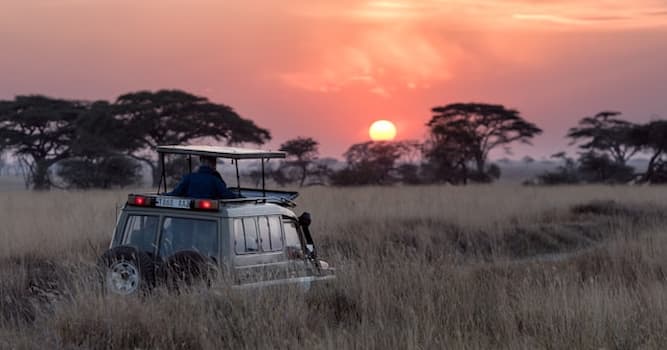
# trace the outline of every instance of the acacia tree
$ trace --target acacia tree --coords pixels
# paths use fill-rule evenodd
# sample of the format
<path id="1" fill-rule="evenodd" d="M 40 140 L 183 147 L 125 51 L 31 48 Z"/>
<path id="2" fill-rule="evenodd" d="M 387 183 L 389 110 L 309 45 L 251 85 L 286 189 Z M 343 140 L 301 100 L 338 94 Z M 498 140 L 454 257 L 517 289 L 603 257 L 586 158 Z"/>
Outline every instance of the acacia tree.
<path id="1" fill-rule="evenodd" d="M 299 137 L 286 141 L 280 146 L 280 150 L 287 153 L 287 158 L 284 164 L 287 167 L 295 167 L 300 170 L 299 181 L 299 186 L 302 187 L 308 175 L 308 168 L 317 158 L 319 152 L 318 149 L 318 142 L 309 137 Z"/>
<path id="2" fill-rule="evenodd" d="M 529 144 L 531 139 L 543 131 L 535 125 L 523 119 L 517 110 L 507 108 L 501 105 L 474 103 L 455 103 L 431 109 L 434 117 L 426 124 L 430 130 L 432 152 L 430 157 L 450 155 L 448 162 L 456 168 L 460 168 L 464 174 L 468 172 L 467 163 L 471 161 L 474 165 L 478 176 L 484 178 L 487 173 L 487 160 L 490 151 L 498 147 L 508 148 L 510 143 L 517 142 Z M 469 176 L 463 175 L 464 181 Z"/>
<path id="3" fill-rule="evenodd" d="M 627 121 L 617 118 L 622 113 L 614 111 L 602 111 L 593 116 L 585 117 L 580 120 L 577 127 L 570 128 L 567 137 L 572 138 L 572 144 L 581 141 L 585 141 L 578 146 L 586 152 L 591 151 L 607 154 L 617 163 L 625 165 L 627 161 L 641 149 L 642 145 L 633 140 L 633 133 L 637 125 Z"/>
<path id="4" fill-rule="evenodd" d="M 641 144 L 643 150 L 651 153 L 646 171 L 642 177 L 642 181 L 653 183 L 662 182 L 662 179 L 667 177 L 667 164 L 665 164 L 664 156 L 667 152 L 667 120 L 655 120 L 643 125 L 636 127 L 629 138 L 636 144 Z"/>
<path id="5" fill-rule="evenodd" d="M 85 104 L 77 101 L 70 101 L 37 95 L 17 96 L 13 101 L 0 101 L 0 141 L 3 147 L 13 151 L 27 170 L 27 184 L 32 184 L 35 190 L 45 190 L 53 186 L 50 175 L 50 168 L 56 163 L 68 157 L 71 150 L 70 145 L 75 133 L 75 122 L 85 110 Z"/>
<path id="6" fill-rule="evenodd" d="M 139 180 L 141 167 L 136 161 L 130 158 L 128 154 L 139 146 L 137 141 L 132 134 L 127 132 L 127 126 L 125 122 L 114 118 L 109 103 L 105 101 L 96 101 L 87 108 L 86 112 L 81 114 L 75 123 L 76 131 L 70 145 L 70 157 L 59 162 L 58 174 L 66 183 L 68 187 L 83 188 L 109 188 L 113 186 L 127 186 Z"/>
<path id="7" fill-rule="evenodd" d="M 139 142 L 139 147 L 132 153 L 132 157 L 148 165 L 151 170 L 154 186 L 159 181 L 158 164 L 151 151 L 159 145 L 184 144 L 196 139 L 209 138 L 217 141 L 224 140 L 229 144 L 248 142 L 258 144 L 262 144 L 270 139 L 270 134 L 268 130 L 258 127 L 255 123 L 238 115 L 231 107 L 221 104 L 212 103 L 208 99 L 178 90 L 162 90 L 155 92 L 143 91 L 126 94 L 118 97 L 114 104 L 114 111 L 116 118 L 127 123 L 129 130 Z"/>
<path id="8" fill-rule="evenodd" d="M 424 156 L 426 161 L 423 167 L 430 181 L 438 182 L 443 181 L 452 184 L 467 184 L 470 174 L 468 163 L 473 158 L 474 150 L 474 140 L 471 133 L 465 132 L 455 132 L 451 129 L 445 133 L 442 126 L 437 126 L 437 133 L 432 133 L 431 138 L 424 144 Z"/>
<path id="9" fill-rule="evenodd" d="M 393 183 L 399 179 L 392 173 L 397 171 L 397 164 L 399 160 L 411 151 L 410 145 L 403 142 L 380 141 L 380 142 L 369 141 L 362 143 L 354 144 L 344 154 L 348 166 L 334 174 L 332 179 L 335 184 L 342 185 L 366 185 L 370 184 L 381 185 Z"/>

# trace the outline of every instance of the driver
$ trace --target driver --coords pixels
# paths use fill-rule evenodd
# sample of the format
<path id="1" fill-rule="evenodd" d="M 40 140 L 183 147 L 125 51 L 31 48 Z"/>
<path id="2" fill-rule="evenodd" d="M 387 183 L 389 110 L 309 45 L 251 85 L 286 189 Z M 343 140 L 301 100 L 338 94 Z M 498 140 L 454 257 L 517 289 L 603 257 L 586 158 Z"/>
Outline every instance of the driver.
<path id="1" fill-rule="evenodd" d="M 238 198 L 238 196 L 230 191 L 227 187 L 224 181 L 220 175 L 215 169 L 216 165 L 216 158 L 209 156 L 200 156 L 200 165 L 197 171 L 184 176 L 173 191 L 166 193 L 166 195 L 179 196 L 203 199 L 229 199 Z"/>

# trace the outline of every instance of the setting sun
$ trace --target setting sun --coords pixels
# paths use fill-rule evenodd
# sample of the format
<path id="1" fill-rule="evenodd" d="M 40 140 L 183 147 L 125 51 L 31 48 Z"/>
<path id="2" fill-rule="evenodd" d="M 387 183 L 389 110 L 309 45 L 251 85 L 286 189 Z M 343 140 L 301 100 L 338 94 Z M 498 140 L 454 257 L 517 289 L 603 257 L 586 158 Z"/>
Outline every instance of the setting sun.
<path id="1" fill-rule="evenodd" d="M 372 141 L 389 141 L 393 140 L 396 136 L 396 129 L 395 125 L 391 122 L 386 120 L 378 120 L 371 125 L 369 129 L 369 135 Z"/>

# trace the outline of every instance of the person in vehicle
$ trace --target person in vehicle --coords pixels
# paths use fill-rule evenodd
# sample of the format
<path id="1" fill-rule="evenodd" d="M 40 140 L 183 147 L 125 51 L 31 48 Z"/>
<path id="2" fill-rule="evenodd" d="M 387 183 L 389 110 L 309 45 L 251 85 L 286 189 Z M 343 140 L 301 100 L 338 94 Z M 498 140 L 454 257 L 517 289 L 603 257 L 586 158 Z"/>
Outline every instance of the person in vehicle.
<path id="1" fill-rule="evenodd" d="M 206 199 L 231 199 L 239 197 L 228 189 L 224 181 L 220 175 L 215 169 L 216 163 L 216 158 L 208 156 L 200 156 L 200 165 L 197 171 L 184 176 L 173 191 L 166 193 L 166 195 L 179 196 Z"/>

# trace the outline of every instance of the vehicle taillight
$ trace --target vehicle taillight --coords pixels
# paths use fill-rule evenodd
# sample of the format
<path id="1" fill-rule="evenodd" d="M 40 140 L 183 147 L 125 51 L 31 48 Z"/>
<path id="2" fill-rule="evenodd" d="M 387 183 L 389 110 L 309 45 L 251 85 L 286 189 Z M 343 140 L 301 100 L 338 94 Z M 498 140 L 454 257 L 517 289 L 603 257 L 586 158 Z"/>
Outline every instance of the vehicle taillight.
<path id="1" fill-rule="evenodd" d="M 134 197 L 134 204 L 137 205 L 141 206 L 146 204 L 146 198 L 142 196 L 138 196 Z"/>
<path id="2" fill-rule="evenodd" d="M 217 210 L 219 207 L 219 202 L 216 200 L 200 199 L 202 200 L 196 200 L 195 203 L 195 207 L 196 209 L 207 210 Z"/>
<path id="3" fill-rule="evenodd" d="M 140 195 L 136 195 L 130 194 L 129 196 L 128 194 L 128 199 L 127 204 L 131 205 L 140 206 L 152 206 L 154 203 L 152 198 L 150 197 Z"/>

